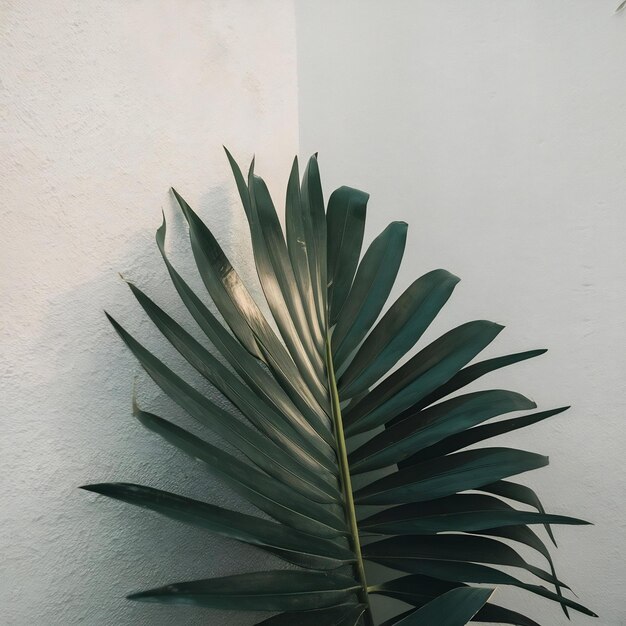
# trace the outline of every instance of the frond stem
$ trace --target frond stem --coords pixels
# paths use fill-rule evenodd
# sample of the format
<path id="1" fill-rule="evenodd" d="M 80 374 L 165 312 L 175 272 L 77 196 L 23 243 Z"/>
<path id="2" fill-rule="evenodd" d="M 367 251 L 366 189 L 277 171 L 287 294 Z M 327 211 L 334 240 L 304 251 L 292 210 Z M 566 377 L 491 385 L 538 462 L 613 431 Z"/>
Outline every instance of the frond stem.
<path id="1" fill-rule="evenodd" d="M 355 572 L 357 579 L 361 586 L 358 596 L 361 603 L 367 607 L 363 617 L 365 626 L 374 626 L 369 599 L 368 588 L 361 548 L 352 489 L 352 485 L 347 455 L 347 450 L 344 432 L 339 398 L 335 376 L 331 347 L 330 336 L 326 337 L 326 359 L 327 373 L 335 432 L 337 444 L 337 456 L 339 461 L 342 487 L 344 497 L 346 518 L 351 532 L 352 547 L 356 555 Z"/>

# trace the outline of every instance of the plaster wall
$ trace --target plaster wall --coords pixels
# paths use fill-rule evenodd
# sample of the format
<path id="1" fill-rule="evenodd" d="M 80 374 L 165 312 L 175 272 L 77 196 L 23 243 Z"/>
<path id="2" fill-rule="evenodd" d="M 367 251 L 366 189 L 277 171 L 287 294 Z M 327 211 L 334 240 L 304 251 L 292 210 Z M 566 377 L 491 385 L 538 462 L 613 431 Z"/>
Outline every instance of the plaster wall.
<path id="1" fill-rule="evenodd" d="M 256 148 L 272 189 L 282 192 L 298 142 L 294 11 L 291 2 L 230 0 L 38 1 L 0 1 L 1 145 L 1 306 L 0 623 L 10 625 L 250 624 L 255 616 L 237 618 L 232 615 L 127 602 L 126 593 L 164 583 L 251 570 L 261 554 L 137 509 L 77 490 L 79 484 L 116 480 L 142 483 L 236 507 L 242 504 L 207 473 L 142 428 L 131 415 L 131 396 L 134 377 L 143 406 L 167 417 L 177 412 L 144 376 L 103 315 L 104 307 L 162 356 L 175 358 L 138 307 L 118 272 L 140 285 L 172 314 L 181 310 L 153 239 L 163 210 L 168 218 L 171 255 L 179 269 L 200 289 L 185 242 L 183 223 L 167 190 L 173 184 L 214 228 L 244 276 L 253 275 L 247 260 L 247 231 L 221 144 L 228 145 L 238 158 L 247 161 Z"/>
<path id="2" fill-rule="evenodd" d="M 473 319 L 492 319 L 507 326 L 488 353 L 494 355 L 538 347 L 550 348 L 547 355 L 494 374 L 474 385 L 474 389 L 509 388 L 526 393 L 544 408 L 572 404 L 570 411 L 498 442 L 550 454 L 551 466 L 526 477 L 555 512 L 577 515 L 595 522 L 593 527 L 558 527 L 557 570 L 591 608 L 600 614 L 599 621 L 574 614 L 572 624 L 626 625 L 624 545 L 626 541 L 625 407 L 626 347 L 624 242 L 626 238 L 626 14 L 613 14 L 617 3 L 587 0 L 508 2 L 497 1 L 397 0 L 390 2 L 367 0 L 296 2 L 301 152 L 318 151 L 327 193 L 342 183 L 369 191 L 368 233 L 372 237 L 393 219 L 409 222 L 408 242 L 396 296 L 419 274 L 441 266 L 462 277 L 457 290 L 422 344 L 458 324 Z M 500 589 L 496 598 L 548 625 L 568 624 L 558 608 L 547 601 Z"/>
<path id="3" fill-rule="evenodd" d="M 10 624 L 252 624 L 256 617 L 131 604 L 123 599 L 127 592 L 172 581 L 262 568 L 260 553 L 75 489 L 82 483 L 118 480 L 144 483 L 246 510 L 223 485 L 144 430 L 129 414 L 133 384 L 144 407 L 194 427 L 141 373 L 102 315 L 105 307 L 149 346 L 201 385 L 155 332 L 116 273 L 122 272 L 186 323 L 153 241 L 162 208 L 168 219 L 169 251 L 177 266 L 200 291 L 184 236 L 185 228 L 167 190 L 173 184 L 212 226 L 241 274 L 252 280 L 247 231 L 220 144 L 227 144 L 243 162 L 258 150 L 258 165 L 280 203 L 293 154 L 319 151 L 325 191 L 345 183 L 371 192 L 367 235 L 371 238 L 392 218 L 409 221 L 409 241 L 395 296 L 418 274 L 442 266 L 461 276 L 462 284 L 424 341 L 468 319 L 489 318 L 508 326 L 489 353 L 493 355 L 536 347 L 550 347 L 548 355 L 494 375 L 475 388 L 500 387 L 518 389 L 546 408 L 572 403 L 570 412 L 500 442 L 551 454 L 551 467 L 527 478 L 554 510 L 591 519 L 595 527 L 558 529 L 557 568 L 601 618 L 595 622 L 576 615 L 573 623 L 626 624 L 623 600 L 626 490 L 622 459 L 626 438 L 624 422 L 625 266 L 623 260 L 626 145 L 625 15 L 613 16 L 614 2 L 586 0 L 514 3 L 486 0 L 463 3 L 444 0 L 311 2 L 280 0 L 86 2 L 0 0 L 1 135 L 0 362 L 0 501 L 0 622 Z M 547 624 L 567 623 L 555 607 L 503 589 L 498 598 Z"/>

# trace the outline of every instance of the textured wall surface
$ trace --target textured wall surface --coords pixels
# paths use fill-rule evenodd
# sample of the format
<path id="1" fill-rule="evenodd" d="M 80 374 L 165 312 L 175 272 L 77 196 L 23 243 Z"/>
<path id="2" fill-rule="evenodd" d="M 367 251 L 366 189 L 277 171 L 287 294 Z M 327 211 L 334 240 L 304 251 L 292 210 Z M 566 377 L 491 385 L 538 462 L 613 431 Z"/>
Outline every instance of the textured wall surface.
<path id="1" fill-rule="evenodd" d="M 489 318 L 507 325 L 490 355 L 536 347 L 551 348 L 546 356 L 493 375 L 475 388 L 509 387 L 527 394 L 545 408 L 572 403 L 571 411 L 505 441 L 551 455 L 551 467 L 528 477 L 554 511 L 590 518 L 595 527 L 558 529 L 557 567 L 586 603 L 602 615 L 596 622 L 575 614 L 573 624 L 626 625 L 623 590 L 626 586 L 626 478 L 623 470 L 626 324 L 624 320 L 626 160 L 626 14 L 613 16 L 615 0 L 502 1 L 299 0 L 295 20 L 291 0 L 133 0 L 36 1 L 0 0 L 1 150 L 0 341 L 0 623 L 12 625 L 252 624 L 254 617 L 128 603 L 126 592 L 173 581 L 260 568 L 261 553 L 76 489 L 82 483 L 117 480 L 139 482 L 243 509 L 239 500 L 201 468 L 148 433 L 131 417 L 130 400 L 135 379 L 141 405 L 195 428 L 142 374 L 101 313 L 105 307 L 151 348 L 201 384 L 153 330 L 117 273 L 122 272 L 193 329 L 168 281 L 153 238 L 163 208 L 168 220 L 169 250 L 178 269 L 201 290 L 192 266 L 183 223 L 167 190 L 173 184 L 208 221 L 243 276 L 253 279 L 247 232 L 220 144 L 227 144 L 242 161 L 258 150 L 258 165 L 280 204 L 293 153 L 319 150 L 325 189 L 345 183 L 371 191 L 368 231 L 370 238 L 392 218 L 409 221 L 409 240 L 396 295 L 418 274 L 442 266 L 463 278 L 452 299 L 424 340 L 468 319 Z M 567 624 L 556 606 L 502 589 L 497 595 L 548 625 Z"/>
<path id="2" fill-rule="evenodd" d="M 77 490 L 79 484 L 108 480 L 139 482 L 238 506 L 237 501 L 212 478 L 143 429 L 131 416 L 131 390 L 138 368 L 102 314 L 105 307 L 161 355 L 173 356 L 143 316 L 117 271 L 138 283 L 171 312 L 181 311 L 153 240 L 163 209 L 169 218 L 170 250 L 180 270 L 196 285 L 183 237 L 184 229 L 167 190 L 173 184 L 210 223 L 245 275 L 253 269 L 247 263 L 247 234 L 221 143 L 247 161 L 252 150 L 259 150 L 259 165 L 281 198 L 298 137 L 294 16 L 292 3 L 281 0 L 247 1 L 8 1 L 0 2 L 0 70 L 2 78 L 2 173 L 1 316 L 0 623 L 13 625 L 250 624 L 251 616 L 238 621 L 229 615 L 170 609 L 124 601 L 125 593 L 158 584 L 249 569 L 259 554 L 139 510 Z M 154 386 L 139 374 L 138 392 L 146 406 L 171 416 L 175 408 L 163 402 Z"/>
<path id="3" fill-rule="evenodd" d="M 545 408 L 573 404 L 571 411 L 502 441 L 551 455 L 551 466 L 527 477 L 555 512 L 579 515 L 596 523 L 592 528 L 557 528 L 557 568 L 585 602 L 601 615 L 598 621 L 575 614 L 572 624 L 626 625 L 626 559 L 626 475 L 624 471 L 626 387 L 625 257 L 626 221 L 626 14 L 613 15 L 617 3 L 592 0 L 540 2 L 410 0 L 393 2 L 322 0 L 315 3 L 297 2 L 301 152 L 320 151 L 320 166 L 327 190 L 342 183 L 370 191 L 369 235 L 394 218 L 406 220 L 410 226 L 404 265 L 396 293 L 408 285 L 413 276 L 443 266 L 463 279 L 427 340 L 463 321 L 485 317 L 507 325 L 490 352 L 495 355 L 526 348 L 549 347 L 547 355 L 493 375 L 474 388 L 509 387 L 527 394 Z M 497 594 L 549 626 L 568 623 L 558 608 L 545 601 L 501 589 Z"/>

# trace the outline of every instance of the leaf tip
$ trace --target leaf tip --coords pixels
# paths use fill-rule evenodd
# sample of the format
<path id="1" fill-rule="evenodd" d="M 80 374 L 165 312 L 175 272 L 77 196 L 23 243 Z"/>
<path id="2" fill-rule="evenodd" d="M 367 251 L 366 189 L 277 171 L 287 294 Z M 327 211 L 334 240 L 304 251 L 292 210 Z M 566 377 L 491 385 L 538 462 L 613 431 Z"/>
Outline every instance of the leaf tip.
<path id="1" fill-rule="evenodd" d="M 181 209 L 186 210 L 184 209 L 188 206 L 186 202 L 173 186 L 172 188 L 171 186 L 170 191 L 174 196 L 178 203 L 181 207 Z"/>
<path id="2" fill-rule="evenodd" d="M 166 219 L 164 211 L 162 209 L 162 221 L 161 225 L 157 228 L 155 236 L 156 241 L 158 246 L 161 251 L 163 250 L 167 228 Z"/>
<path id="3" fill-rule="evenodd" d="M 145 601 L 148 596 L 147 597 L 147 592 L 135 592 L 130 594 L 126 595 L 126 599 L 128 600 L 135 601 Z"/>
<path id="4" fill-rule="evenodd" d="M 79 489 L 99 494 L 102 494 L 103 492 L 104 483 L 97 483 L 95 484 L 91 484 L 83 485 L 79 486 Z"/>
<path id="5" fill-rule="evenodd" d="M 495 337 L 499 334 L 505 329 L 505 325 L 498 322 L 491 321 L 485 320 L 485 324 L 490 326 L 493 330 Z"/>

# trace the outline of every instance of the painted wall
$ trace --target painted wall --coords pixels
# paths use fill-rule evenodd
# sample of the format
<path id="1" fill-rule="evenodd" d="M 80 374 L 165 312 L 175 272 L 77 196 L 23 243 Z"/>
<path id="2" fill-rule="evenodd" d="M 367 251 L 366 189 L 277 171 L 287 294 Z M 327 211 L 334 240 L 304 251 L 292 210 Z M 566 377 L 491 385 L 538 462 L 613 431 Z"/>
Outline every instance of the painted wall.
<path id="1" fill-rule="evenodd" d="M 167 190 L 174 185 L 216 229 L 244 275 L 249 275 L 244 224 L 221 143 L 245 161 L 256 148 L 272 188 L 282 191 L 298 141 L 294 12 L 292 4 L 281 0 L 245 1 L 162 0 L 6 1 L 1 2 L 0 69 L 2 78 L 1 225 L 1 326 L 0 623 L 13 625 L 250 624 L 252 616 L 239 621 L 231 615 L 135 604 L 123 600 L 125 593 L 161 583 L 245 571 L 260 554 L 139 510 L 78 491 L 80 483 L 116 480 L 145 483 L 239 507 L 241 503 L 199 467 L 146 432 L 131 416 L 131 391 L 135 375 L 142 404 L 167 416 L 176 412 L 144 377 L 102 314 L 105 307 L 161 355 L 174 356 L 143 317 L 118 272 L 137 282 L 171 312 L 181 311 L 153 240 L 163 208 L 170 221 L 172 255 L 181 271 L 194 278 L 183 237 L 184 227 Z"/>
<path id="2" fill-rule="evenodd" d="M 277 198 L 281 199 L 293 152 L 319 151 L 327 191 L 344 182 L 372 192 L 368 232 L 371 237 L 391 218 L 410 222 L 408 248 L 396 295 L 419 273 L 445 266 L 464 280 L 425 340 L 463 321 L 486 317 L 508 325 L 490 354 L 546 346 L 550 353 L 479 384 L 520 389 L 544 407 L 572 404 L 570 412 L 508 440 L 551 455 L 552 466 L 528 478 L 555 511 L 593 519 L 594 528 L 559 528 L 557 566 L 585 602 L 602 614 L 597 623 L 576 615 L 574 623 L 626 624 L 623 596 L 626 490 L 621 454 L 626 443 L 624 420 L 624 270 L 626 131 L 626 15 L 613 16 L 615 2 L 591 0 L 516 3 L 427 1 L 298 1 L 295 20 L 290 0 L 84 2 L 0 0 L 2 246 L 1 254 L 0 449 L 0 622 L 10 624 L 252 624 L 256 618 L 132 604 L 122 599 L 127 592 L 173 580 L 233 573 L 261 566 L 260 553 L 75 489 L 82 483 L 117 480 L 141 482 L 246 510 L 217 480 L 149 434 L 130 417 L 130 399 L 135 379 L 141 405 L 195 427 L 147 381 L 103 317 L 105 307 L 151 347 L 200 384 L 145 320 L 117 272 L 138 283 L 170 312 L 181 312 L 152 239 L 163 209 L 168 219 L 171 256 L 196 287 L 183 222 L 166 190 L 173 184 L 212 225 L 243 276 L 251 278 L 246 230 L 220 144 L 227 144 L 243 161 L 258 149 L 260 166 Z M 566 623 L 554 606 L 503 590 L 498 596 L 547 624 Z"/>
<path id="3" fill-rule="evenodd" d="M 626 475 L 622 467 L 626 439 L 625 284 L 624 241 L 626 237 L 626 14 L 613 15 L 617 3 L 588 0 L 542 2 L 374 0 L 297 2 L 301 152 L 318 151 L 327 192 L 342 183 L 370 191 L 369 232 L 372 236 L 393 218 L 410 222 L 407 250 L 396 295 L 417 275 L 444 266 L 463 279 L 426 341 L 458 323 L 482 317 L 507 325 L 489 354 L 539 347 L 551 348 L 547 355 L 494 375 L 474 388 L 507 387 L 524 392 L 546 408 L 571 404 L 571 411 L 501 442 L 550 454 L 551 466 L 528 477 L 554 512 L 575 514 L 596 522 L 593 528 L 558 528 L 557 568 L 585 602 L 602 615 L 599 621 L 576 615 L 572 624 L 626 625 L 624 546 L 626 542 Z M 568 624 L 557 606 L 519 594 L 498 590 L 498 598 L 526 611 L 542 624 Z"/>

